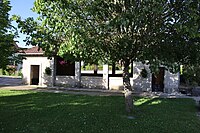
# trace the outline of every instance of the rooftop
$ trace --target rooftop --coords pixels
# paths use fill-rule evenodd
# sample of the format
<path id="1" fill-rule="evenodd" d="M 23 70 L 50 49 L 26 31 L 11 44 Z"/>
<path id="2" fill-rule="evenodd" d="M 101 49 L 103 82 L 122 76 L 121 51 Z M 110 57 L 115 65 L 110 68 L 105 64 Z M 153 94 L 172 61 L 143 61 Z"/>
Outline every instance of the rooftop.
<path id="1" fill-rule="evenodd" d="M 43 48 L 40 48 L 37 46 L 34 47 L 26 49 L 20 51 L 20 53 L 23 53 L 27 55 L 41 55 L 45 52 L 41 49 Z"/>

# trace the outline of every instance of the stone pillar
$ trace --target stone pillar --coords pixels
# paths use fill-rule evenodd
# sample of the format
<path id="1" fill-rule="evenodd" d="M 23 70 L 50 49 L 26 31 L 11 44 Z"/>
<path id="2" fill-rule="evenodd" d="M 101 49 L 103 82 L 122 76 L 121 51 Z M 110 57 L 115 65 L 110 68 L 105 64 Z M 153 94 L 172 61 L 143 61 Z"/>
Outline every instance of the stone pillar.
<path id="1" fill-rule="evenodd" d="M 108 90 L 109 88 L 109 66 L 107 65 L 103 65 L 103 88 Z"/>
<path id="2" fill-rule="evenodd" d="M 75 82 L 76 80 L 75 86 L 77 87 L 81 87 L 81 62 L 75 62 Z"/>
<path id="3" fill-rule="evenodd" d="M 39 85 L 42 86 L 43 86 L 43 76 L 44 78 L 43 74 L 44 76 L 42 69 L 43 71 L 42 66 L 43 68 L 42 64 L 42 62 L 39 67 L 40 71 L 39 69 Z"/>
<path id="4" fill-rule="evenodd" d="M 56 81 L 54 80 L 57 78 L 53 77 L 57 74 L 55 74 L 56 72 L 55 68 L 56 69 L 54 66 L 55 66 L 54 62 L 55 64 L 55 58 L 53 56 L 51 62 L 50 67 L 52 71 L 51 76 L 51 82 L 50 80 L 51 87 L 54 87 Z"/>

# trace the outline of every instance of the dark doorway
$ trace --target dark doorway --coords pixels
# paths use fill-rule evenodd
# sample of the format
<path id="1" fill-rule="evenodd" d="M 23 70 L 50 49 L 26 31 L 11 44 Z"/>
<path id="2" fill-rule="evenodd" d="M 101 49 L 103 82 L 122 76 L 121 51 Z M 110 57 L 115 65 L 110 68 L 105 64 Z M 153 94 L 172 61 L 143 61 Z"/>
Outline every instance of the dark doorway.
<path id="1" fill-rule="evenodd" d="M 163 92 L 164 90 L 164 82 L 165 68 L 164 67 L 160 67 L 159 69 L 159 73 L 157 74 L 152 74 L 152 91 L 155 92 Z"/>
<path id="2" fill-rule="evenodd" d="M 31 81 L 31 85 L 38 85 L 39 83 L 39 65 L 31 65 L 31 76 L 30 74 L 31 78 L 30 76 Z"/>
<path id="3" fill-rule="evenodd" d="M 56 75 L 59 76 L 75 76 L 75 62 L 67 60 L 62 59 L 64 58 L 58 57 L 57 56 L 56 71 Z"/>

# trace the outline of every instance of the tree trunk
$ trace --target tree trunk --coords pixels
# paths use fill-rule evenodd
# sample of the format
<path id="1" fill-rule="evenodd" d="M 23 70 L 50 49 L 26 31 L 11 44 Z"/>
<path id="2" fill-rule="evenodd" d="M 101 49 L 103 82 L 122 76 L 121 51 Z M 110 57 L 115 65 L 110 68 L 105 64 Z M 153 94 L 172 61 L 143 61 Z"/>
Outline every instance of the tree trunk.
<path id="1" fill-rule="evenodd" d="M 125 60 L 124 63 L 123 78 L 123 82 L 124 90 L 125 102 L 126 110 L 129 114 L 130 113 L 133 111 L 133 103 L 132 92 L 132 88 L 130 83 L 129 70 L 129 66 L 130 62 L 129 60 Z"/>
<path id="2" fill-rule="evenodd" d="M 115 71 L 116 67 L 115 68 L 115 63 L 112 63 L 112 74 L 115 75 Z"/>
<path id="3" fill-rule="evenodd" d="M 53 61 L 53 66 L 52 70 L 53 68 L 52 79 L 52 87 L 55 86 L 56 78 L 56 71 L 57 67 L 56 69 L 57 63 L 57 56 L 54 56 L 54 61 L 53 59 L 54 63 Z"/>
<path id="4" fill-rule="evenodd" d="M 97 75 L 98 67 L 95 63 L 94 66 L 94 74 Z"/>

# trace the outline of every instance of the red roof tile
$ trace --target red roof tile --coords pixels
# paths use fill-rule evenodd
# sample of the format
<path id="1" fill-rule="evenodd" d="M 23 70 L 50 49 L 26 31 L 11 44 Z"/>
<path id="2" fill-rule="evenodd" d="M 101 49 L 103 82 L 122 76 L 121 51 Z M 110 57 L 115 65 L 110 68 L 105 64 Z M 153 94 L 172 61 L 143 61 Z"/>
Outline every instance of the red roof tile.
<path id="1" fill-rule="evenodd" d="M 36 47 L 29 48 L 25 50 L 22 51 L 26 54 L 32 54 L 30 53 L 39 54 L 43 54 L 44 52 L 41 47 L 40 49 L 38 46 L 34 46 Z"/>

